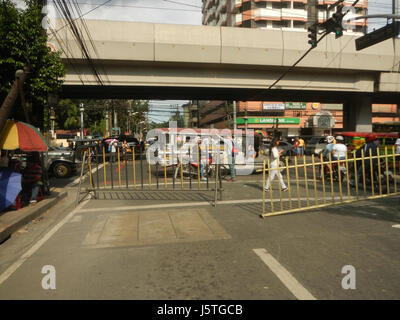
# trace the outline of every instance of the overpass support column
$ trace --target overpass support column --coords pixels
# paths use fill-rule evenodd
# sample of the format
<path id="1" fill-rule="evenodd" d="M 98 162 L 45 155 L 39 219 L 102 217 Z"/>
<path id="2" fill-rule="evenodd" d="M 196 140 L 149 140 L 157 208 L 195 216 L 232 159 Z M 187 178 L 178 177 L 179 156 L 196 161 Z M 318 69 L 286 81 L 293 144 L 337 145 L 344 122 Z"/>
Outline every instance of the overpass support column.
<path id="1" fill-rule="evenodd" d="M 343 127 L 344 131 L 372 132 L 372 99 L 369 97 L 358 97 L 347 101 L 343 106 Z"/>

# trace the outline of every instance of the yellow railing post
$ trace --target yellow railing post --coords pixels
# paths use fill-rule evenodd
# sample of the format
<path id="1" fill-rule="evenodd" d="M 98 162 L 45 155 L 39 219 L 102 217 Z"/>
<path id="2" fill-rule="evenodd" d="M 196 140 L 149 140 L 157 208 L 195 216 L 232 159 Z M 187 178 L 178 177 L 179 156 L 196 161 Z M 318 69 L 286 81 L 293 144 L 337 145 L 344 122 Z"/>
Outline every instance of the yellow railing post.
<path id="1" fill-rule="evenodd" d="M 181 175 L 180 173 L 181 179 L 181 188 L 183 191 L 183 164 L 182 159 L 183 161 L 182 156 L 182 149 L 181 147 L 180 158 L 180 167 Z"/>
<path id="2" fill-rule="evenodd" d="M 103 165 L 104 173 L 104 187 L 106 187 L 106 165 L 105 152 L 105 148 L 103 145 L 103 161 L 104 167 Z"/>
<path id="3" fill-rule="evenodd" d="M 310 206 L 309 199 L 309 195 L 308 182 L 307 171 L 307 167 L 306 158 L 304 154 L 303 156 L 303 161 L 304 177 L 306 193 L 307 205 L 308 206 Z"/>
<path id="4" fill-rule="evenodd" d="M 379 191 L 379 195 L 382 195 L 382 191 L 381 178 L 381 173 L 380 158 L 381 158 L 380 155 L 380 151 L 378 147 L 377 150 L 377 155 L 378 171 L 378 179 Z"/>
<path id="5" fill-rule="evenodd" d="M 335 203 L 334 189 L 333 186 L 333 174 L 332 157 L 330 153 L 329 155 L 329 162 L 330 172 L 330 176 L 331 192 L 332 202 Z"/>
<path id="6" fill-rule="evenodd" d="M 366 183 L 366 173 L 365 162 L 364 147 L 362 147 L 363 149 L 361 150 L 362 166 L 363 181 L 364 197 L 367 198 Z"/>
<path id="7" fill-rule="evenodd" d="M 312 154 L 312 165 L 313 173 L 314 189 L 314 193 L 315 201 L 314 199 L 315 205 L 318 205 L 317 187 L 316 181 L 315 164 L 314 154 Z"/>
<path id="8" fill-rule="evenodd" d="M 349 167 L 349 161 L 347 153 L 346 152 L 345 158 L 346 164 L 345 162 L 346 168 L 346 177 L 347 191 L 347 195 L 349 201 L 351 197 L 350 188 L 350 181 L 349 170 L 348 165 Z"/>
<path id="9" fill-rule="evenodd" d="M 395 148 L 393 145 L 392 149 L 393 161 L 393 171 L 394 187 L 394 192 L 397 193 L 397 184 L 396 167 L 396 157 Z"/>
<path id="10" fill-rule="evenodd" d="M 321 176 L 323 188 L 323 201 L 325 205 L 326 203 L 326 194 L 325 177 L 325 164 L 322 153 L 321 156 L 320 160 L 321 164 Z"/>
<path id="11" fill-rule="evenodd" d="M 121 189 L 121 173 L 120 170 L 121 172 L 120 168 L 121 170 L 120 163 L 120 150 L 118 146 L 117 148 L 117 156 L 118 164 L 117 162 L 118 168 L 118 176 L 119 186 Z"/>
<path id="12" fill-rule="evenodd" d="M 136 190 L 136 169 L 135 154 L 135 150 L 133 146 L 132 151 L 132 160 L 133 176 L 133 181 L 134 187 Z"/>
<path id="13" fill-rule="evenodd" d="M 263 178 L 262 189 L 263 187 L 262 194 L 262 213 L 264 216 L 265 212 L 265 189 L 266 185 L 265 172 L 265 160 L 263 160 Z"/>
<path id="14" fill-rule="evenodd" d="M 373 170 L 373 166 L 372 151 L 373 150 L 369 149 L 369 153 L 370 167 L 371 182 L 372 196 L 374 196 L 375 192 L 374 187 L 374 183 Z"/>
<path id="15" fill-rule="evenodd" d="M 387 190 L 387 194 L 390 194 L 390 187 L 389 176 L 389 172 L 388 159 L 387 146 L 385 146 L 385 166 L 386 174 Z"/>
<path id="16" fill-rule="evenodd" d="M 268 171 L 269 187 L 270 198 L 271 206 L 271 213 L 274 212 L 274 208 L 272 192 L 272 187 L 271 174 L 271 170 L 270 161 L 268 158 Z"/>
<path id="17" fill-rule="evenodd" d="M 287 177 L 288 187 L 289 201 L 289 205 L 291 210 L 292 208 L 292 202 L 291 189 L 290 182 L 291 184 L 290 177 L 290 173 L 288 159 L 286 156 L 286 167 Z"/>
<path id="18" fill-rule="evenodd" d="M 148 148 L 147 152 L 148 158 L 147 156 L 148 168 L 148 186 L 150 190 L 151 188 L 151 166 L 150 155 L 150 151 Z"/>
<path id="19" fill-rule="evenodd" d="M 164 146 L 164 189 L 167 189 L 167 177 L 166 162 L 166 149 Z"/>
<path id="20" fill-rule="evenodd" d="M 91 161 L 91 148 L 89 148 L 88 151 L 88 159 L 89 173 L 90 187 L 93 188 L 92 176 Z"/>
<path id="21" fill-rule="evenodd" d="M 356 192 L 357 201 L 359 199 L 358 184 L 359 183 L 358 178 L 358 174 L 357 161 L 356 152 L 353 152 L 353 159 L 354 165 L 353 163 L 354 169 L 354 173 L 355 179 L 354 177 Z"/>
<path id="22" fill-rule="evenodd" d="M 197 165 L 198 176 L 197 174 L 198 180 L 198 189 L 200 189 L 200 148 L 198 142 L 197 145 L 197 164 L 198 166 Z"/>
<path id="23" fill-rule="evenodd" d="M 300 190 L 299 185 L 299 180 L 298 167 L 297 156 L 293 159 L 295 159 L 295 171 L 296 181 L 298 204 L 298 208 L 301 208 Z"/>

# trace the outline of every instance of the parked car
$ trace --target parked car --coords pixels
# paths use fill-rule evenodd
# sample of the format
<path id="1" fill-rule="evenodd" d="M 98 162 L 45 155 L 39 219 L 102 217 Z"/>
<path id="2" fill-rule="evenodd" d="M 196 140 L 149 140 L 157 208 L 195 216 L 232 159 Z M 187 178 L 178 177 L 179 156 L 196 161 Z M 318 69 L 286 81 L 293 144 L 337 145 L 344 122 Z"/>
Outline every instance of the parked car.
<path id="1" fill-rule="evenodd" d="M 71 149 L 67 148 L 49 147 L 46 157 L 46 165 L 48 168 L 48 173 L 53 175 L 57 178 L 65 178 L 70 176 L 76 171 L 77 167 L 77 163 L 75 157 L 75 151 Z"/>
<path id="2" fill-rule="evenodd" d="M 324 136 L 319 136 L 317 137 L 313 137 L 307 142 L 305 150 L 305 155 L 310 155 L 314 154 L 315 155 L 319 155 L 323 150 L 327 144 L 326 137 Z"/>

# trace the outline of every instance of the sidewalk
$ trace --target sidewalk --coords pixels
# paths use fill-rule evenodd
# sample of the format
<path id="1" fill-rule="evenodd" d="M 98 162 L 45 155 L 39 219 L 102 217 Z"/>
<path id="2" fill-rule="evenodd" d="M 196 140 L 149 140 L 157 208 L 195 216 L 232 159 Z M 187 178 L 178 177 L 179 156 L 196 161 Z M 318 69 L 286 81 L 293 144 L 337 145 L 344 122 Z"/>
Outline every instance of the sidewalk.
<path id="1" fill-rule="evenodd" d="M 54 206 L 61 200 L 67 196 L 68 191 L 65 187 L 61 189 L 54 189 L 51 191 L 51 195 L 48 196 L 43 200 L 39 202 L 34 205 L 30 205 L 23 208 L 19 210 L 8 211 L 0 215 L 0 244 L 12 234 L 28 223 L 36 218 Z"/>

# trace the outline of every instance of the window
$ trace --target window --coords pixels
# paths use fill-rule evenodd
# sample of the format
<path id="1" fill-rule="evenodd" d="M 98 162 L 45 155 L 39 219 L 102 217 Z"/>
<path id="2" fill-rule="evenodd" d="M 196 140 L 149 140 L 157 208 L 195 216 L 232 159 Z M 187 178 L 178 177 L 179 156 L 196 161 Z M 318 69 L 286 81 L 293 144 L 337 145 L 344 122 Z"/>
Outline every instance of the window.
<path id="1" fill-rule="evenodd" d="M 275 28 L 280 28 L 289 27 L 289 22 L 291 22 L 286 20 L 284 21 L 272 21 L 272 27 Z"/>
<path id="2" fill-rule="evenodd" d="M 267 21 L 263 20 L 259 21 L 256 21 L 256 26 L 259 28 L 267 27 Z"/>
<path id="3" fill-rule="evenodd" d="M 306 27 L 306 23 L 302 21 L 293 21 L 293 27 L 296 28 L 301 29 L 305 29 Z"/>
<path id="4" fill-rule="evenodd" d="M 293 4 L 293 8 L 296 9 L 301 9 L 305 10 L 306 8 L 306 4 L 298 2 L 294 2 Z M 319 5 L 318 7 L 320 7 Z"/>

